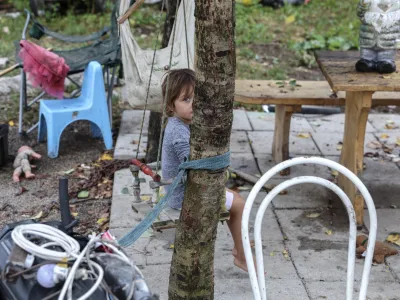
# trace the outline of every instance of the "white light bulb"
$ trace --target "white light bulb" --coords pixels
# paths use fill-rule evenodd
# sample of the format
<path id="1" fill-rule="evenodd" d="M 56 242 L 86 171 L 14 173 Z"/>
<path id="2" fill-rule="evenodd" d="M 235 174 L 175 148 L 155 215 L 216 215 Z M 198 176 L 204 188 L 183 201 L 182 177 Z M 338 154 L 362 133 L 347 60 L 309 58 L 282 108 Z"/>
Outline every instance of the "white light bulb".
<path id="1" fill-rule="evenodd" d="M 56 265 L 54 264 L 47 264 L 40 267 L 37 272 L 37 280 L 40 285 L 46 288 L 53 288 L 56 284 L 55 280 L 54 279 L 54 269 Z"/>

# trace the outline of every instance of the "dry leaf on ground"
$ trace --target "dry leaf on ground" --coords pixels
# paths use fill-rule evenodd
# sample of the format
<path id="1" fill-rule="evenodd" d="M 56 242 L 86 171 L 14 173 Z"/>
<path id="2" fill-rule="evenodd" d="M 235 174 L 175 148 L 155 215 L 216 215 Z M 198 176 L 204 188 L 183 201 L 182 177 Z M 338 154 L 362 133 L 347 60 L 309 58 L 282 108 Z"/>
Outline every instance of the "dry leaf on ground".
<path id="1" fill-rule="evenodd" d="M 400 234 L 396 233 L 392 234 L 391 234 L 387 237 L 386 241 L 390 242 L 399 246 L 400 246 Z"/>

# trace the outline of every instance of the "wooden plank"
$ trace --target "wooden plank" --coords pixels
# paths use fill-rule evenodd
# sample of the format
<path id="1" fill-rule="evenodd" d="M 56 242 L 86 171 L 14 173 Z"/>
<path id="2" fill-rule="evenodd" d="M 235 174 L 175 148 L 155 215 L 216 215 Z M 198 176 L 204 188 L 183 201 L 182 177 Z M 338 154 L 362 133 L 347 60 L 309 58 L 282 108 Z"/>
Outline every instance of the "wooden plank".
<path id="1" fill-rule="evenodd" d="M 333 91 L 384 91 L 400 91 L 400 74 L 396 72 L 391 74 L 380 74 L 376 72 L 366 73 L 357 72 L 355 68 L 356 63 L 360 57 L 358 51 L 317 51 L 315 55 L 318 65 L 328 81 Z M 400 66 L 400 59 L 397 54 L 396 66 Z"/>
<path id="2" fill-rule="evenodd" d="M 293 113 L 301 111 L 301 106 L 288 106 L 280 104 L 276 106 L 275 115 L 275 126 L 273 142 L 272 149 L 272 153 L 275 163 L 279 163 L 289 159 L 289 139 L 291 118 Z M 281 175 L 290 175 L 290 167 L 281 172 Z"/>
<path id="3" fill-rule="evenodd" d="M 287 84 L 282 88 L 278 83 L 283 81 L 265 80 L 236 80 L 235 95 L 235 101 L 246 104 L 268 104 L 301 105 L 339 106 L 345 106 L 345 93 L 340 91 L 335 95 L 327 81 L 297 81 L 298 86 L 292 88 Z M 373 106 L 384 105 L 398 105 L 400 97 L 400 92 L 376 92 L 373 96 Z"/>
<path id="4" fill-rule="evenodd" d="M 368 115 L 372 102 L 371 100 L 372 92 L 347 92 L 347 98 L 345 112 L 345 128 L 343 142 L 343 146 L 341 154 L 340 163 L 351 171 L 357 175 L 362 173 L 363 167 L 364 143 Z M 364 200 L 357 191 L 354 184 L 344 176 L 340 175 L 338 180 L 339 184 L 352 201 L 355 208 L 357 225 L 362 227 L 363 223 L 364 205 Z"/>

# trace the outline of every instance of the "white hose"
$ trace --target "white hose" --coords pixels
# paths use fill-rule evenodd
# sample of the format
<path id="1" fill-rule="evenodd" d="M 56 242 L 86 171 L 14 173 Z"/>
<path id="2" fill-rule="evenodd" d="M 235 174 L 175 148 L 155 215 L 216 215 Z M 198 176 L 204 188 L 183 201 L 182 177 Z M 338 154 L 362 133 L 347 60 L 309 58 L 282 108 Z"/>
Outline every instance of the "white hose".
<path id="1" fill-rule="evenodd" d="M 77 241 L 60 230 L 51 226 L 43 224 L 32 224 L 28 225 L 18 225 L 12 232 L 12 238 L 15 244 L 33 255 L 46 260 L 63 261 L 66 259 L 69 261 L 73 260 L 78 256 L 80 248 L 79 244 Z M 51 242 L 43 245 L 37 245 L 30 241 L 27 237 L 29 235 L 43 238 Z M 63 251 L 58 251 L 47 249 L 48 246 L 57 246 L 63 249 Z"/>

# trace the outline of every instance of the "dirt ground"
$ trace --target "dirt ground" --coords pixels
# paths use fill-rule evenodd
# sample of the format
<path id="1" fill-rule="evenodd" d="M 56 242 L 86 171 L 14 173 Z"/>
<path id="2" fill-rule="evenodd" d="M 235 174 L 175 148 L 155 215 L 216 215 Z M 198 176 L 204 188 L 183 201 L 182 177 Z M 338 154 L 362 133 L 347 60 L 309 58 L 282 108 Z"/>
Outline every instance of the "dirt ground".
<path id="1" fill-rule="evenodd" d="M 9 134 L 9 154 L 14 156 L 21 145 L 28 145 L 42 155 L 42 160 L 36 161 L 37 169 L 33 171 L 37 178 L 30 180 L 22 180 L 20 184 L 12 182 L 13 169 L 11 160 L 5 167 L 0 168 L 0 228 L 5 224 L 41 215 L 40 221 L 53 220 L 60 220 L 60 215 L 57 203 L 59 199 L 58 190 L 59 178 L 66 175 L 63 173 L 83 163 L 87 164 L 99 158 L 104 151 L 104 145 L 102 141 L 91 138 L 89 124 L 85 122 L 80 123 L 76 122 L 68 127 L 63 134 L 58 158 L 52 159 L 47 156 L 47 143 L 36 143 L 37 132 L 35 131 L 26 138 L 21 138 L 18 133 L 17 127 L 11 127 Z M 77 232 L 84 234 L 99 229 L 96 221 L 109 212 L 111 202 L 110 198 L 101 200 L 90 200 L 71 205 L 71 211 L 77 213 L 76 218 L 80 220 L 79 224 L 76 228 Z M 28 190 L 19 195 L 21 187 Z M 69 185 L 71 186 L 74 179 L 71 178 Z"/>

